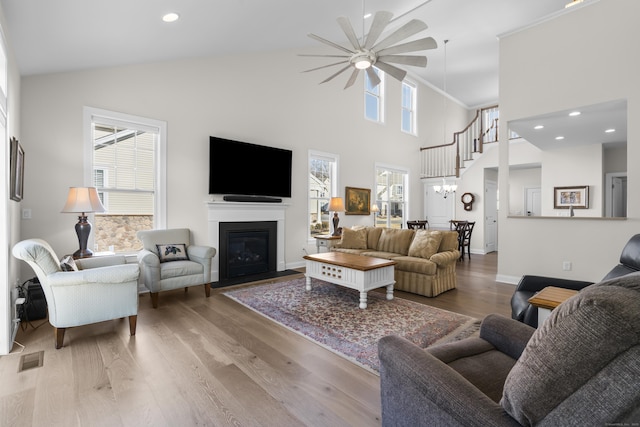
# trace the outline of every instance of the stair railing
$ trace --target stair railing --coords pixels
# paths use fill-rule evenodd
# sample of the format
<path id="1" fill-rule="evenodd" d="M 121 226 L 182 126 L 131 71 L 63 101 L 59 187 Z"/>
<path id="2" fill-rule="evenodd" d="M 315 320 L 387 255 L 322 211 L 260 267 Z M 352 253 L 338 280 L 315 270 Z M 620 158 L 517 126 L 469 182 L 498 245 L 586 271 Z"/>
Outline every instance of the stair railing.
<path id="1" fill-rule="evenodd" d="M 483 144 L 498 141 L 498 105 L 477 110 L 475 116 L 463 130 L 454 133 L 452 142 L 445 144 L 420 148 L 421 154 L 421 178 L 427 178 L 453 176 L 458 177 L 464 161 L 473 159 L 473 153 L 483 153 Z"/>

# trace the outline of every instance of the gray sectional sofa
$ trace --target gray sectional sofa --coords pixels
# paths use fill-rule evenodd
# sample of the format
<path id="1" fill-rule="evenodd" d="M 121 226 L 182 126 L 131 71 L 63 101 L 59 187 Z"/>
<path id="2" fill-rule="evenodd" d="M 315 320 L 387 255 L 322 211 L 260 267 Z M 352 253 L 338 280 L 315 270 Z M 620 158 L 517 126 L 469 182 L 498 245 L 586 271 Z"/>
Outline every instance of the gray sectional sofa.
<path id="1" fill-rule="evenodd" d="M 458 235 L 457 231 L 439 230 L 419 230 L 376 227 L 344 228 L 340 242 L 331 247 L 333 251 L 343 252 L 394 260 L 397 264 L 395 266 L 395 289 L 409 292 L 429 297 L 434 297 L 446 291 L 456 287 L 456 265 L 460 255 L 458 248 Z"/>

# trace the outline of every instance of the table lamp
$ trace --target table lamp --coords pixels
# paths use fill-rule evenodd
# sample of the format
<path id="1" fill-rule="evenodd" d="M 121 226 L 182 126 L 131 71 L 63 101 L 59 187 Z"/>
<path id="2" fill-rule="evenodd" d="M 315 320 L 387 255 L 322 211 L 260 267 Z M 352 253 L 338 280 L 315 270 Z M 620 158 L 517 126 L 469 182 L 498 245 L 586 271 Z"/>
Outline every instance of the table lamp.
<path id="1" fill-rule="evenodd" d="M 374 226 L 376 226 L 376 217 L 380 210 L 377 204 L 373 204 L 371 207 L 371 212 L 373 213 L 374 221 Z"/>
<path id="2" fill-rule="evenodd" d="M 343 212 L 345 211 L 343 199 L 340 197 L 331 197 L 328 210 L 334 212 L 333 223 L 334 230 L 332 236 L 339 236 L 338 228 L 339 220 L 338 212 Z"/>
<path id="3" fill-rule="evenodd" d="M 105 212 L 105 208 L 101 202 L 95 187 L 70 187 L 66 203 L 62 210 L 62 213 L 81 213 L 78 217 L 78 222 L 75 226 L 75 230 L 77 234 L 80 248 L 73 255 L 73 259 L 91 257 L 94 253 L 86 247 L 91 230 L 91 225 L 87 220 L 86 213 L 101 212 Z"/>

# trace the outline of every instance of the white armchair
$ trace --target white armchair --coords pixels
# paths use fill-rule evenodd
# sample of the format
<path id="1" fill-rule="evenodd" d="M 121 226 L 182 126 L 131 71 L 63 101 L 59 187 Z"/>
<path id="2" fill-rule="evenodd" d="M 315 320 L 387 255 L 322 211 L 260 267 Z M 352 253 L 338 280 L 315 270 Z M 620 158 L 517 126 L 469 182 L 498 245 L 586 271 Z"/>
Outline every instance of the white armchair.
<path id="1" fill-rule="evenodd" d="M 186 293 L 189 286 L 204 285 L 206 298 L 210 296 L 212 259 L 216 253 L 215 247 L 190 245 L 190 230 L 185 228 L 179 229 L 137 231 L 137 236 L 143 244 L 143 248 L 138 254 L 138 260 L 141 270 L 141 282 L 150 290 L 153 309 L 158 307 L 158 292 L 184 287 Z"/>
<path id="2" fill-rule="evenodd" d="M 130 335 L 135 335 L 136 329 L 138 305 L 138 288 L 139 268 L 138 264 L 126 264 L 124 256 L 93 258 L 75 260 L 78 271 L 62 271 L 58 257 L 49 244 L 42 239 L 27 239 L 16 244 L 11 251 L 15 257 L 28 263 L 34 271 L 42 286 L 48 306 L 48 321 L 54 327 L 55 349 L 62 348 L 66 328 L 73 327 L 126 317 L 129 318 Z"/>

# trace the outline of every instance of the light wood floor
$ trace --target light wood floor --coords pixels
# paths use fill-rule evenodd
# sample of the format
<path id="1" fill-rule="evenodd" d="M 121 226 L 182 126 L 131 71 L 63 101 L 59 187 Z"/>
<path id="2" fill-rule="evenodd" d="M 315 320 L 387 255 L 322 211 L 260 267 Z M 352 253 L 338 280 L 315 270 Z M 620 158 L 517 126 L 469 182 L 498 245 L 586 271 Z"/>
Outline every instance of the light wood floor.
<path id="1" fill-rule="evenodd" d="M 380 400 L 379 377 L 292 332 L 269 321 L 222 295 L 223 290 L 213 290 L 210 298 L 206 299 L 202 287 L 196 287 L 185 294 L 183 290 L 161 293 L 159 309 L 153 310 L 148 295 L 141 295 L 136 337 L 129 337 L 127 320 L 122 319 L 67 330 L 63 349 L 55 350 L 51 326 L 44 320 L 18 333 L 16 340 L 26 347 L 15 346 L 12 354 L 0 358 L 0 426 L 7 426 L 376 426 L 380 425 Z M 479 318 L 495 312 L 510 316 L 509 300 L 514 289 L 513 285 L 495 283 L 497 253 L 486 255 L 472 255 L 472 260 L 458 262 L 458 288 L 434 298 L 427 298 L 396 291 L 396 296 Z M 44 351 L 43 365 L 18 372 L 21 357 Z"/>

